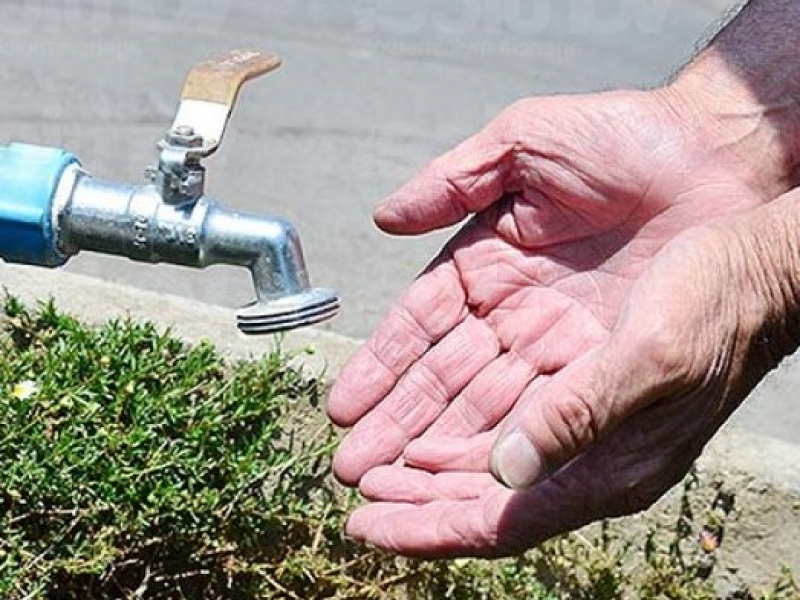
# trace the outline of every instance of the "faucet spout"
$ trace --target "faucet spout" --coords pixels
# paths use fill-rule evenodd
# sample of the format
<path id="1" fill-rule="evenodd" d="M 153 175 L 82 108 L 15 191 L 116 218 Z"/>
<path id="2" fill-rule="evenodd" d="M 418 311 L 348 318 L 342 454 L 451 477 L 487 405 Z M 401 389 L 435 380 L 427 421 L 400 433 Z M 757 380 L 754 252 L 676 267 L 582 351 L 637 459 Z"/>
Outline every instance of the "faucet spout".
<path id="1" fill-rule="evenodd" d="M 241 265 L 250 270 L 256 296 L 255 301 L 237 314 L 239 329 L 248 334 L 268 333 L 313 324 L 333 317 L 339 311 L 339 300 L 334 290 L 311 287 L 299 236 L 294 226 L 284 218 L 229 211 L 213 203 L 208 203 L 201 241 L 200 263 L 204 265 L 219 263 Z"/>

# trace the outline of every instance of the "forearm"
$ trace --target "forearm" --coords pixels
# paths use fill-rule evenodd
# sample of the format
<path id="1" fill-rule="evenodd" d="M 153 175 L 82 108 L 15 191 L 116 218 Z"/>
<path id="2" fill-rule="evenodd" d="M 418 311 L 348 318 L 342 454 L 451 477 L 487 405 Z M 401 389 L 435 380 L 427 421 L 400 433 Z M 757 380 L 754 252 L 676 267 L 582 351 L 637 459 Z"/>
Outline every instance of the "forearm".
<path id="1" fill-rule="evenodd" d="M 797 167 L 800 144 L 800 0 L 752 0 L 740 13 L 676 78 L 668 87 L 686 107 L 687 120 L 695 119 L 712 128 L 720 141 L 753 166 L 765 190 L 775 196 L 797 184 Z"/>

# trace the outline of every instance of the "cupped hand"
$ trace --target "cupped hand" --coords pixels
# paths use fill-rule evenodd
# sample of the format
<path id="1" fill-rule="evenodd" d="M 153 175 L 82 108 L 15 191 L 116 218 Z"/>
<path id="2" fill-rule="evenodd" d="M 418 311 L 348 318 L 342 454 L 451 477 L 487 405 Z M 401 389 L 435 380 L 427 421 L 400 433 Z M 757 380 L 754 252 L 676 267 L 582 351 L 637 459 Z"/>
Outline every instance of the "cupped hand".
<path id="1" fill-rule="evenodd" d="M 700 450 L 763 376 L 800 344 L 800 257 L 796 240 L 800 219 L 800 193 L 795 192 L 764 208 L 686 231 L 662 249 L 634 280 L 606 340 L 527 392 L 502 427 L 474 436 L 420 439 L 406 450 L 417 459 L 417 467 L 393 465 L 371 469 L 361 480 L 361 492 L 374 503 L 358 509 L 348 522 L 349 535 L 401 553 L 421 556 L 506 555 L 525 550 L 552 536 L 604 517 L 622 515 L 646 508 L 684 475 Z M 515 492 L 488 475 L 490 456 L 525 481 L 538 480 L 531 486 Z M 578 456 L 548 477 L 528 459 L 541 449 L 548 458 Z M 499 435 L 510 445 L 494 443 Z"/>
<path id="2" fill-rule="evenodd" d="M 354 486 L 373 468 L 403 460 L 429 470 L 463 469 L 461 443 L 441 444 L 441 438 L 489 437 L 521 405 L 530 402 L 547 376 L 558 373 L 606 345 L 632 287 L 664 245 L 682 231 L 720 215 L 750 210 L 775 192 L 735 150 L 735 146 L 711 129 L 687 126 L 680 101 L 664 91 L 531 99 L 515 104 L 475 136 L 436 161 L 376 210 L 376 223 L 388 232 L 414 235 L 450 225 L 475 214 L 393 308 L 371 338 L 343 370 L 331 393 L 327 410 L 335 423 L 352 428 L 335 457 L 334 470 L 341 481 Z M 552 471 L 587 445 L 585 440 L 572 439 L 576 421 L 598 430 L 605 424 L 593 422 L 596 413 L 577 395 L 535 401 L 543 433 L 537 443 L 538 473 L 525 472 L 528 480 Z M 472 468 L 491 484 L 480 449 Z"/>

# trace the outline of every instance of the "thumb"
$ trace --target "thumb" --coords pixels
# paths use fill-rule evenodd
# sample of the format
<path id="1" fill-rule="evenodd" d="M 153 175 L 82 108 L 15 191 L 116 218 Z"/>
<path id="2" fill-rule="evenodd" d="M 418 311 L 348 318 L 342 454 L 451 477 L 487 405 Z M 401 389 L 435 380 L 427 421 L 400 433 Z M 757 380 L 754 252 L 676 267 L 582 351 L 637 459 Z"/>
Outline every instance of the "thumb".
<path id="1" fill-rule="evenodd" d="M 656 360 L 648 360 L 648 355 L 610 342 L 566 367 L 545 384 L 529 388 L 518 401 L 518 414 L 512 415 L 500 434 L 492 450 L 490 465 L 495 478 L 511 488 L 527 488 L 556 470 L 606 435 L 618 424 L 668 392 L 669 383 L 666 373 Z"/>
<path id="2" fill-rule="evenodd" d="M 498 200 L 503 194 L 507 173 L 511 167 L 514 144 L 502 140 L 497 126 L 491 124 L 482 131 L 432 162 L 399 190 L 381 202 L 374 211 L 374 219 L 379 228 L 389 233 L 403 235 L 421 234 L 458 223 L 469 214 L 483 210 Z"/>

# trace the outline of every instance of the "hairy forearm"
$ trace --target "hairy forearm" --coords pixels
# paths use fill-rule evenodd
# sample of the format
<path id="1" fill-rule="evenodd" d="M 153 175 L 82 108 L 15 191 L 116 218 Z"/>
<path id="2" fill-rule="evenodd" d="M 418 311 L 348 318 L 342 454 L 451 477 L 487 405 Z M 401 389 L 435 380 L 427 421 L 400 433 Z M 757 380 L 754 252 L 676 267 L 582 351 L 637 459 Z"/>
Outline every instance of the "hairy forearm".
<path id="1" fill-rule="evenodd" d="M 797 167 L 800 155 L 800 0 L 752 0 L 675 79 L 668 87 L 693 109 L 688 118 L 709 122 L 722 142 L 754 166 L 766 192 L 776 195 L 797 184 Z"/>

